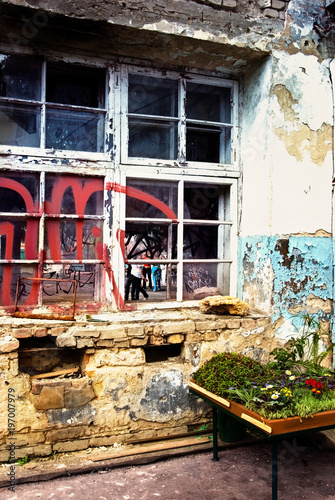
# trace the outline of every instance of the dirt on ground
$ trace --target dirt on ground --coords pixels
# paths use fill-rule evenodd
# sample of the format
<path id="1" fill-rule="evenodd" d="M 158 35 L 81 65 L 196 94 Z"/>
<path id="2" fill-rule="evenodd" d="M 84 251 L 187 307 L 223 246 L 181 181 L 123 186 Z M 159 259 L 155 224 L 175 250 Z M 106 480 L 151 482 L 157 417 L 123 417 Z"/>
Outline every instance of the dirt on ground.
<path id="1" fill-rule="evenodd" d="M 181 498 L 187 500 L 268 500 L 272 498 L 272 451 L 271 444 L 262 440 L 254 440 L 236 445 L 220 444 L 219 461 L 214 462 L 210 443 L 158 452 L 134 454 L 134 448 L 129 456 L 95 461 L 99 452 L 102 458 L 107 455 L 104 449 L 87 451 L 75 454 L 66 454 L 56 457 L 52 460 L 36 460 L 23 465 L 17 473 L 17 484 L 9 491 L 5 476 L 8 466 L 3 466 L 0 496 L 2 500 L 18 500 L 45 499 L 60 500 L 69 498 L 84 500 L 151 500 L 156 498 L 163 500 L 176 500 Z M 296 499 L 319 500 L 335 500 L 335 449 L 320 449 L 320 442 L 310 438 L 287 440 L 280 443 L 278 449 L 278 500 Z"/>

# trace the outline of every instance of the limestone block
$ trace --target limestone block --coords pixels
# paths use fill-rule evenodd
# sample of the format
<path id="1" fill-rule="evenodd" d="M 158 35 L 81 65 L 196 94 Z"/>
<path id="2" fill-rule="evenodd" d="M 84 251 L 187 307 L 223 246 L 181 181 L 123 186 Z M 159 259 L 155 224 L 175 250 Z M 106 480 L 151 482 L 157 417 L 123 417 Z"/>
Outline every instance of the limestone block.
<path id="1" fill-rule="evenodd" d="M 67 332 L 63 332 L 57 337 L 56 342 L 56 346 L 59 347 L 76 347 L 77 343 L 77 341 L 75 337 L 69 333 Z"/>
<path id="2" fill-rule="evenodd" d="M 41 390 L 40 394 L 34 397 L 33 401 L 34 405 L 37 410 L 43 410 L 59 408 L 64 408 L 64 386 L 58 386 L 52 387 L 48 386 L 44 386 Z"/>
<path id="3" fill-rule="evenodd" d="M 11 336 L 10 335 L 6 335 L 6 336 L 0 338 L 0 353 L 4 353 L 11 352 L 19 348 L 19 341 Z"/>
<path id="4" fill-rule="evenodd" d="M 184 340 L 184 335 L 178 334 L 172 334 L 167 337 L 167 343 L 174 344 L 182 343 Z"/>
<path id="5" fill-rule="evenodd" d="M 64 406 L 67 408 L 75 408 L 86 404 L 96 397 L 92 386 L 87 379 L 79 379 L 76 381 L 72 381 L 72 387 L 65 390 L 64 395 Z"/>
<path id="6" fill-rule="evenodd" d="M 270 8 L 266 8 L 263 12 L 266 17 L 274 18 L 278 18 L 279 16 L 279 14 L 277 10 Z"/>
<path id="7" fill-rule="evenodd" d="M 14 359 L 9 360 L 9 373 L 13 376 L 17 376 L 19 373 L 19 365 L 18 358 Z"/>
<path id="8" fill-rule="evenodd" d="M 9 360 L 7 355 L 3 354 L 1 354 L 0 357 L 0 372 L 4 372 L 8 370 L 9 368 Z"/>
<path id="9" fill-rule="evenodd" d="M 110 326 L 103 329 L 100 329 L 100 339 L 108 339 L 113 340 L 111 339 L 126 340 L 127 338 L 125 328 L 121 326 Z"/>
<path id="10" fill-rule="evenodd" d="M 61 429 L 55 429 L 51 430 L 46 433 L 46 443 L 52 443 L 74 439 L 79 438 L 85 435 L 85 426 L 80 426 L 76 427 L 68 427 Z"/>
<path id="11" fill-rule="evenodd" d="M 148 340 L 147 336 L 146 338 L 132 338 L 130 341 L 130 345 L 133 346 L 143 346 L 147 345 L 148 341 Z"/>
<path id="12" fill-rule="evenodd" d="M 139 348 L 132 348 L 134 349 L 121 350 L 117 353 L 106 350 L 100 350 L 95 354 L 91 358 L 89 363 L 86 369 L 94 368 L 98 368 L 104 366 L 137 366 L 145 364 L 145 356 L 143 350 Z"/>
<path id="13" fill-rule="evenodd" d="M 73 440 L 65 442 L 56 443 L 52 445 L 53 451 L 60 452 L 71 452 L 83 450 L 89 447 L 89 444 L 90 440 L 88 439 L 83 439 L 79 440 Z"/>
<path id="14" fill-rule="evenodd" d="M 70 333 L 76 337 L 88 337 L 95 338 L 99 337 L 99 330 L 91 328 L 74 328 L 68 331 Z"/>
<path id="15" fill-rule="evenodd" d="M 98 340 L 96 344 L 98 348 L 99 347 L 114 347 L 115 345 L 114 340 L 110 340 L 106 339 L 107 340 Z"/>
<path id="16" fill-rule="evenodd" d="M 286 6 L 286 2 L 281 0 L 272 0 L 272 8 L 276 9 L 277 10 L 283 10 L 285 7 Z"/>
<path id="17" fill-rule="evenodd" d="M 80 349 L 86 347 L 92 347 L 94 346 L 94 342 L 92 338 L 78 338 L 77 341 L 77 348 Z"/>
<path id="18" fill-rule="evenodd" d="M 125 348 L 130 347 L 130 342 L 129 340 L 123 341 L 121 341 L 115 340 L 115 347 L 120 348 Z"/>
<path id="19" fill-rule="evenodd" d="M 23 434 L 23 433 L 12 436 L 15 437 L 15 443 L 16 447 L 27 446 L 27 445 L 31 446 L 37 444 L 44 443 L 45 441 L 45 436 L 44 432 L 28 432 L 30 433 Z M 7 437 L 6 442 L 8 446 L 11 441 L 13 437 Z"/>
<path id="20" fill-rule="evenodd" d="M 237 298 L 229 296 L 213 296 L 202 299 L 199 303 L 200 312 L 207 313 L 236 315 L 245 316 L 249 311 L 249 305 L 241 300 Z"/>
<path id="21" fill-rule="evenodd" d="M 218 332 L 213 331 L 209 331 L 204 333 L 204 340 L 207 341 L 215 341 L 217 340 L 219 336 Z"/>
<path id="22" fill-rule="evenodd" d="M 127 333 L 128 337 L 138 337 L 136 338 L 144 337 L 144 329 L 143 325 L 139 325 L 141 324 L 137 325 L 129 326 L 127 328 Z"/>
<path id="23" fill-rule="evenodd" d="M 193 321 L 183 321 L 183 322 L 164 324 L 163 329 L 163 335 L 180 334 L 189 334 L 194 332 L 195 330 L 195 325 Z"/>

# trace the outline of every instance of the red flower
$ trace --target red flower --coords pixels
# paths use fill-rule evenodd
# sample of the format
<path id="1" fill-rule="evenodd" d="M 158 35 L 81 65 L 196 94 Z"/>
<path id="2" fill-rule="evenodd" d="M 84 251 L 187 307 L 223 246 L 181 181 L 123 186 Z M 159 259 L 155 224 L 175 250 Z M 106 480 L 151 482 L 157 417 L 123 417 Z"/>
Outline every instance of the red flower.
<path id="1" fill-rule="evenodd" d="M 312 386 L 312 388 L 320 390 L 324 389 L 324 384 L 323 384 L 315 379 L 307 379 L 305 383 L 308 385 Z"/>

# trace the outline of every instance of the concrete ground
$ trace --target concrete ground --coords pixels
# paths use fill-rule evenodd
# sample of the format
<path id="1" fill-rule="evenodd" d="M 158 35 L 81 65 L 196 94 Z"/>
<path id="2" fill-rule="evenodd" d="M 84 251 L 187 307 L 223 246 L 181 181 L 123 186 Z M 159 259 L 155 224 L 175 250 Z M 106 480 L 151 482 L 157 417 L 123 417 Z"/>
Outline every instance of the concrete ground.
<path id="1" fill-rule="evenodd" d="M 84 500 L 150 500 L 154 499 L 169 500 L 183 499 L 188 500 L 271 500 L 271 445 L 263 440 L 253 440 L 235 445 L 221 443 L 218 462 L 212 462 L 212 444 L 205 440 L 197 444 L 167 450 L 146 452 L 143 447 L 115 451 L 108 449 L 92 450 L 71 454 L 64 454 L 53 459 L 34 460 L 16 469 L 16 486 L 9 491 L 6 476 L 9 466 L 3 466 L 0 484 L 0 500 L 19 500 L 44 499 L 60 500 L 69 498 Z M 330 449 L 322 449 L 309 439 L 285 441 L 280 444 L 278 451 L 278 500 L 296 499 L 319 500 L 335 500 L 335 451 Z M 115 453 L 116 458 L 109 458 Z"/>

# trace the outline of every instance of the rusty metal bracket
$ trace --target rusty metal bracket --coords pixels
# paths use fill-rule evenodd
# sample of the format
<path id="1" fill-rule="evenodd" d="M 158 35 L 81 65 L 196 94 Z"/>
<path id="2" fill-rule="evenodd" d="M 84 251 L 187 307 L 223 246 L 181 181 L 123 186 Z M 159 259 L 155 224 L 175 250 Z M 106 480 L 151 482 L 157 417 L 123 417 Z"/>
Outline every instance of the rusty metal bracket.
<path id="1" fill-rule="evenodd" d="M 49 278 L 35 278 L 25 277 L 23 278 L 19 276 L 17 280 L 15 299 L 14 310 L 13 316 L 22 318 L 43 319 L 47 319 L 69 321 L 73 321 L 75 317 L 76 294 L 77 288 L 77 280 L 72 280 Z M 46 282 L 60 282 L 73 283 L 74 287 L 72 310 L 72 315 L 66 314 L 42 314 L 18 311 L 18 298 L 20 286 L 20 281 L 25 280 L 31 281 L 38 282 L 48 281 Z"/>

